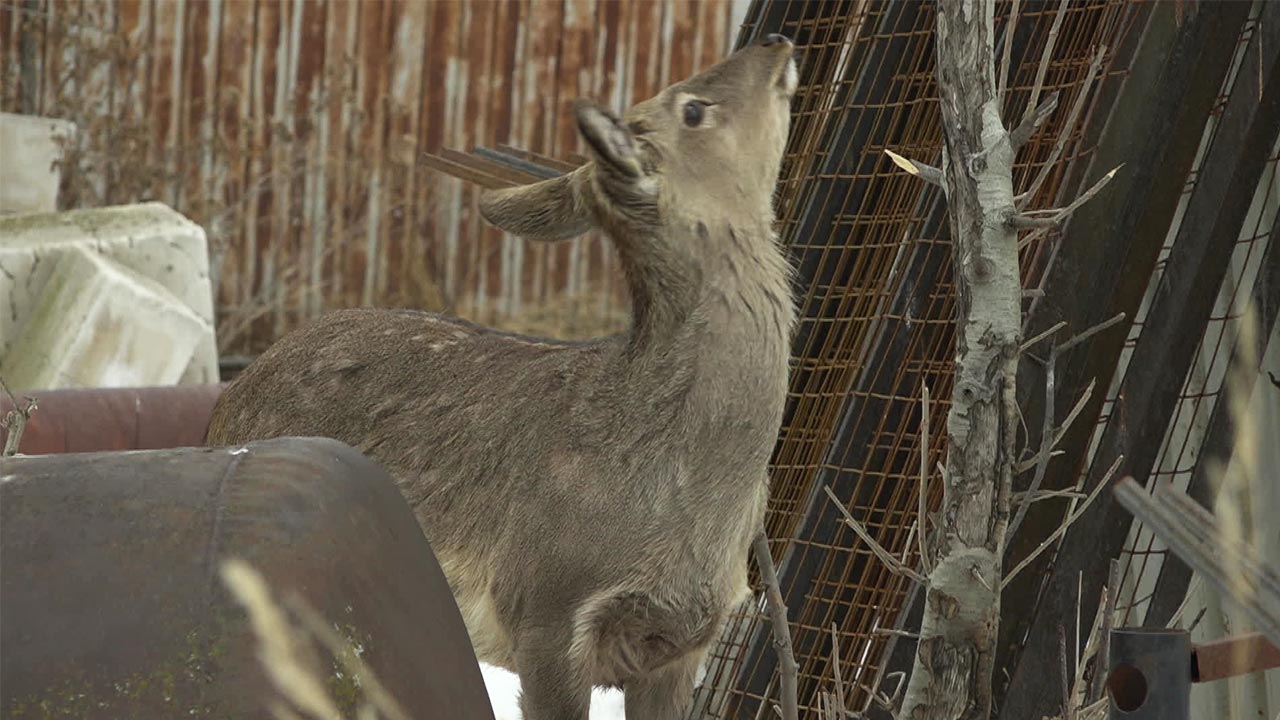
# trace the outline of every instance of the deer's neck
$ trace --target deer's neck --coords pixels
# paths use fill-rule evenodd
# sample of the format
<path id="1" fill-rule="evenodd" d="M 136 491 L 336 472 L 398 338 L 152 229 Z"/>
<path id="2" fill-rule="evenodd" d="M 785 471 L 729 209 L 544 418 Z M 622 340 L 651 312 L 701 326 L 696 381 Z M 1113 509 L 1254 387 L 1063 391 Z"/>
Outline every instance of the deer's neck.
<path id="1" fill-rule="evenodd" d="M 752 225 L 693 222 L 686 231 L 670 235 L 666 243 L 645 245 L 661 250 L 644 257 L 622 253 L 633 296 L 633 322 L 626 360 L 632 387 L 640 392 L 637 401 L 663 414 L 662 422 L 676 428 L 691 443 L 735 446 L 758 465 L 760 452 L 766 456 L 776 435 L 786 394 L 789 347 L 794 314 L 786 263 L 766 223 Z"/>

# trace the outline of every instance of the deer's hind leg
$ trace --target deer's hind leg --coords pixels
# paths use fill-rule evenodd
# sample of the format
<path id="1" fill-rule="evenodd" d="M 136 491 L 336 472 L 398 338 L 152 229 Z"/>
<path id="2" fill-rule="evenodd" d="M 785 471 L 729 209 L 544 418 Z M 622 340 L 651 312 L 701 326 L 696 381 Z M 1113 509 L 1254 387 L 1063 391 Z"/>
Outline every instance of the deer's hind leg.
<path id="1" fill-rule="evenodd" d="M 623 689 L 626 720 L 684 720 L 691 704 L 698 667 L 704 652 L 694 652 L 645 675 L 626 681 Z"/>

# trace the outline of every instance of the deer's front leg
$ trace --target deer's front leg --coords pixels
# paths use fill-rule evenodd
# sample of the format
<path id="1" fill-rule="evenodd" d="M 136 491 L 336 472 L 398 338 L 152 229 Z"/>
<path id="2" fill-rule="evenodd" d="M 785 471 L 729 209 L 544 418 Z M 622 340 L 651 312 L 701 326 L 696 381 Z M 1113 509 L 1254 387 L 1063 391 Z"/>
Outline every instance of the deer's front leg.
<path id="1" fill-rule="evenodd" d="M 691 653 L 641 677 L 627 680 L 624 687 L 625 715 L 626 720 L 683 720 L 691 704 L 699 661 L 704 653 Z"/>
<path id="2" fill-rule="evenodd" d="M 520 702 L 523 720 L 588 720 L 591 686 L 577 666 L 570 661 L 568 650 L 571 637 L 570 631 L 539 630 L 521 635 L 516 656 L 516 665 L 522 688 Z"/>

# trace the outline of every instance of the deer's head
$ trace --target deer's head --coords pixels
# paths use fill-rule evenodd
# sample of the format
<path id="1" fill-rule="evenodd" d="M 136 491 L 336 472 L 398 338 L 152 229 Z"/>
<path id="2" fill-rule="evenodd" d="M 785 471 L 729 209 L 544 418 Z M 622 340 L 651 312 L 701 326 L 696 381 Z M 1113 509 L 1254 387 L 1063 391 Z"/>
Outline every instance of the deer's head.
<path id="1" fill-rule="evenodd" d="M 738 51 L 720 63 L 637 104 L 620 117 L 589 101 L 579 100 L 575 106 L 577 124 L 592 161 L 565 176 L 525 186 L 487 192 L 481 198 L 481 214 L 495 226 L 526 238 L 552 240 L 572 237 L 595 227 L 603 227 L 616 237 L 660 228 L 680 219 L 711 223 L 732 218 L 772 220 L 772 197 L 789 128 L 789 105 L 799 79 L 791 41 L 780 35 L 770 35 L 761 42 Z"/>

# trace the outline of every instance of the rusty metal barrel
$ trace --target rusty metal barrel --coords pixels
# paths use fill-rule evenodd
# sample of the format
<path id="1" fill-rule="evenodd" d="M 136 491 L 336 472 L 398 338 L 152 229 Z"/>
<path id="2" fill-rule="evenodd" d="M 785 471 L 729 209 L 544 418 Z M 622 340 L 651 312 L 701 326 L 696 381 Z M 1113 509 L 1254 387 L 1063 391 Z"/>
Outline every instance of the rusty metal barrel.
<path id="1" fill-rule="evenodd" d="M 194 447 L 202 445 L 213 407 L 225 386 L 217 384 L 163 387 L 66 389 L 23 392 L 17 389 L 14 394 L 34 396 L 39 402 L 24 430 L 19 451 L 29 455 L 56 453 Z M 0 418 L 13 408 L 7 395 L 0 393 Z"/>
<path id="2" fill-rule="evenodd" d="M 285 438 L 234 448 L 198 448 L 17 457 L 0 460 L 0 692 L 0 718 L 61 717 L 97 720 L 181 718 L 267 718 L 272 701 L 287 704 L 259 660 L 259 641 L 245 611 L 220 576 L 224 559 L 239 558 L 258 571 L 311 659 L 309 666 L 344 716 L 352 718 L 370 686 L 306 631 L 307 606 L 353 651 L 412 719 L 493 720 L 483 680 L 458 609 L 435 558 L 408 505 L 384 470 L 347 445 L 324 438 Z"/>

